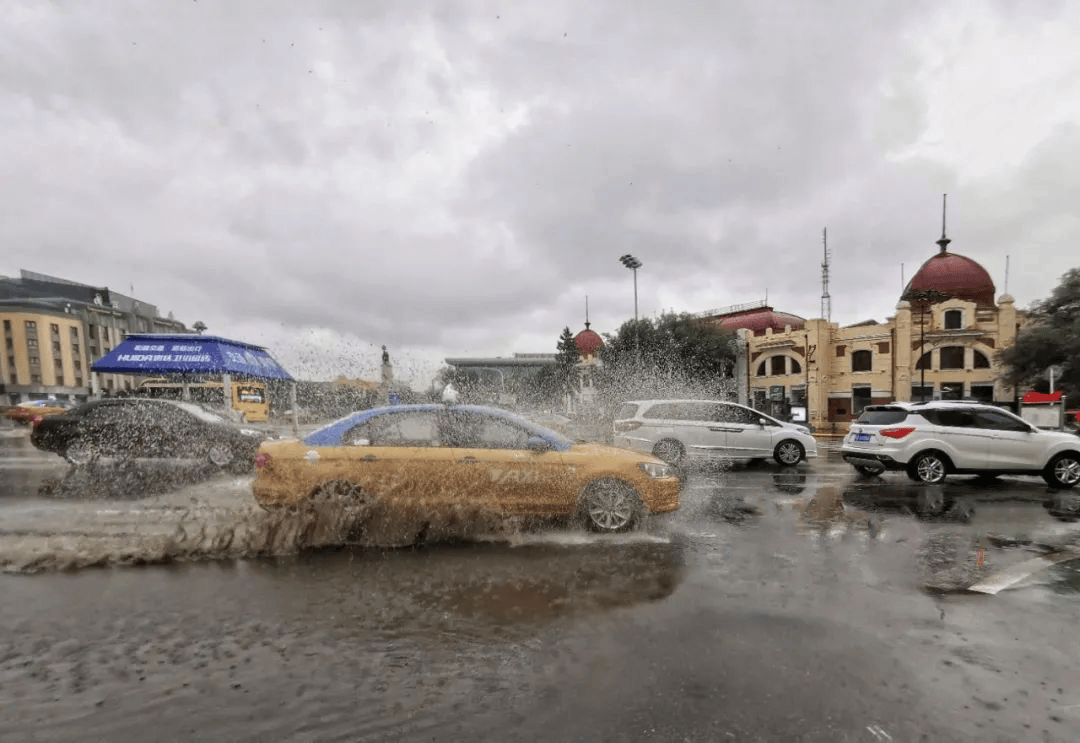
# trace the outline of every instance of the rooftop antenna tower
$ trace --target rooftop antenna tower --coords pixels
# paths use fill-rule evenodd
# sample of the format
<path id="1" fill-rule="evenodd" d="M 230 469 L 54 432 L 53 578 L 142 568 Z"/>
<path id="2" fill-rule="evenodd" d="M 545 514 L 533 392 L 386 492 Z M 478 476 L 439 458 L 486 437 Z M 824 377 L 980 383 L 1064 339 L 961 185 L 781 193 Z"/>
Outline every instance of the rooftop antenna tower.
<path id="1" fill-rule="evenodd" d="M 829 292 L 829 250 L 827 244 L 827 228 L 823 228 L 823 261 L 821 265 L 822 273 L 821 315 L 827 322 L 831 322 L 831 298 Z"/>
<path id="2" fill-rule="evenodd" d="M 1005 272 L 1004 291 L 1005 294 L 1008 294 L 1009 265 L 1009 255 L 1007 255 L 1006 258 Z"/>
<path id="3" fill-rule="evenodd" d="M 586 295 L 585 300 L 585 326 L 587 330 L 590 326 L 589 318 L 588 299 L 588 295 Z"/>

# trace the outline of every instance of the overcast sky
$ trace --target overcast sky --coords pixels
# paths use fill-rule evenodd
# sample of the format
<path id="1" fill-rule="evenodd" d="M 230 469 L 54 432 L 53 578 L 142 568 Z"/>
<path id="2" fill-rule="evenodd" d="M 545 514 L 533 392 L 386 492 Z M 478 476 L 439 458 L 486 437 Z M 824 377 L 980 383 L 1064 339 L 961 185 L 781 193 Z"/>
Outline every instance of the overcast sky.
<path id="1" fill-rule="evenodd" d="M 828 227 L 833 321 L 843 324 L 892 316 L 903 284 L 938 248 L 942 193 L 949 193 L 949 247 L 982 263 L 1002 294 L 1006 288 L 1022 308 L 1048 295 L 1065 271 L 1080 262 L 1080 16 L 1069 2 L 680 1 L 316 2 L 181 0 L 46 3 L 39 0 L 0 0 L 0 274 L 14 276 L 23 268 L 130 293 L 189 325 L 200 319 L 217 335 L 260 343 L 302 378 L 375 377 L 381 344 L 389 345 L 398 375 L 425 387 L 444 357 L 553 351 L 561 328 L 583 329 L 587 296 L 593 330 L 611 333 L 634 312 L 632 273 L 617 261 L 626 252 L 639 257 L 639 312 L 696 311 L 765 299 L 777 309 L 808 317 L 820 316 L 822 229 Z"/>

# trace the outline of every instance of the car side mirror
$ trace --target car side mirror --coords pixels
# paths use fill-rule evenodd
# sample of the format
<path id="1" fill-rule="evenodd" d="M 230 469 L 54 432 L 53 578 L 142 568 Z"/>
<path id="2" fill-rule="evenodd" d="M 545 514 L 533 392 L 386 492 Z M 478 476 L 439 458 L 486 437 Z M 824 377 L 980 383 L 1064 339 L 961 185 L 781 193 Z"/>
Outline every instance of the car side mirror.
<path id="1" fill-rule="evenodd" d="M 763 418 L 759 418 L 757 422 L 762 428 L 767 427 L 768 423 L 767 419 Z"/>

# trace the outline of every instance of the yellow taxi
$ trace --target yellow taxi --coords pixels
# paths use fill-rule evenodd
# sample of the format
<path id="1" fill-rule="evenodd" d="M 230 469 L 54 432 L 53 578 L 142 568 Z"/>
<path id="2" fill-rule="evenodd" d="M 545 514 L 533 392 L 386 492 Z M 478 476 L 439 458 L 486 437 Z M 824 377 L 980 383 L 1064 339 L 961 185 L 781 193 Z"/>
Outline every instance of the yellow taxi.
<path id="1" fill-rule="evenodd" d="M 592 530 L 603 532 L 627 531 L 645 515 L 678 510 L 681 482 L 672 468 L 653 456 L 596 444 L 574 443 L 558 433 L 503 410 L 484 406 L 428 404 L 392 406 L 357 412 L 317 430 L 302 440 L 290 439 L 263 442 L 257 455 L 253 494 L 258 503 L 269 509 L 341 500 L 365 506 L 360 512 L 371 517 L 377 511 L 435 517 L 459 518 L 477 514 L 520 517 L 578 517 Z"/>
<path id="2" fill-rule="evenodd" d="M 71 403 L 54 400 L 37 400 L 18 404 L 6 411 L 4 415 L 15 422 L 26 424 L 31 423 L 34 418 L 63 413 L 70 409 Z"/>

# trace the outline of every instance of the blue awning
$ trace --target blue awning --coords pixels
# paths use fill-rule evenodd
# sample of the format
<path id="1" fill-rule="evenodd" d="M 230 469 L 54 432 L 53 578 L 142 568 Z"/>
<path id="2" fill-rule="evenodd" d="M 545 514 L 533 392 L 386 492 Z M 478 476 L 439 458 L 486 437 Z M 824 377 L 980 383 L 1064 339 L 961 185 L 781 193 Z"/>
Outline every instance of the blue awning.
<path id="1" fill-rule="evenodd" d="M 247 377 L 289 380 L 293 379 L 270 355 L 263 347 L 217 337 L 188 334 L 130 334 L 115 348 L 90 366 L 95 372 L 150 375 L 179 374 L 230 374 Z"/>

